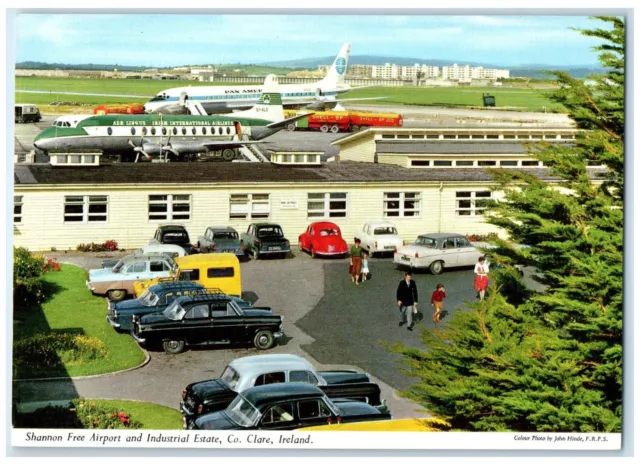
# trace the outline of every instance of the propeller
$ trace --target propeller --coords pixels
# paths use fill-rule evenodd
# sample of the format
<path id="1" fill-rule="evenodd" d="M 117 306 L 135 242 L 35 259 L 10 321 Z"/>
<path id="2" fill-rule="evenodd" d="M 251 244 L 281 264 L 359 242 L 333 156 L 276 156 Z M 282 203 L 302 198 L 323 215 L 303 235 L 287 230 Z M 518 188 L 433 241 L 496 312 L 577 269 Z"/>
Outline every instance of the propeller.
<path id="1" fill-rule="evenodd" d="M 133 148 L 135 152 L 137 152 L 135 162 L 136 164 L 139 160 L 140 154 L 141 152 L 149 161 L 152 158 L 148 153 L 144 151 L 143 146 L 143 145 L 145 141 L 143 136 L 141 136 L 139 145 L 135 145 L 133 141 L 129 138 L 128 142 Z"/>

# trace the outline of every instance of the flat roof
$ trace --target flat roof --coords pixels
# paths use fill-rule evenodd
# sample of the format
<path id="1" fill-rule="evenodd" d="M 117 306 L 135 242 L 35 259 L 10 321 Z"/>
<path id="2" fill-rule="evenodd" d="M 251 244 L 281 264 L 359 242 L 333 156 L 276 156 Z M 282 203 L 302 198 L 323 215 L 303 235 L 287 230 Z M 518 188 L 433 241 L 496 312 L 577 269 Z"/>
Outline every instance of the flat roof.
<path id="1" fill-rule="evenodd" d="M 16 181 L 16 186 L 46 186 L 89 185 L 93 187 L 108 186 L 135 186 L 155 184 L 174 184 L 178 187 L 192 184 L 208 185 L 249 184 L 255 187 L 261 184 L 283 183 L 288 184 L 349 182 L 390 182 L 493 181 L 493 175 L 483 168 L 407 168 L 391 164 L 347 161 L 337 163 L 329 163 L 318 166 L 285 166 L 268 163 L 198 163 L 196 170 L 194 163 L 170 163 L 166 164 L 134 163 L 124 163 L 91 167 L 55 167 L 48 165 L 14 165 Z M 545 180 L 558 179 L 551 175 L 550 168 L 500 168 L 505 170 L 514 169 L 524 171 Z M 606 170 L 601 168 L 591 168 L 592 175 Z"/>
<path id="2" fill-rule="evenodd" d="M 479 143 L 473 142 L 431 141 L 426 141 L 414 140 L 410 142 L 388 142 L 385 140 L 378 140 L 376 144 L 376 153 L 425 154 L 491 154 L 529 154 L 532 150 L 521 143 L 505 142 L 487 142 Z"/>

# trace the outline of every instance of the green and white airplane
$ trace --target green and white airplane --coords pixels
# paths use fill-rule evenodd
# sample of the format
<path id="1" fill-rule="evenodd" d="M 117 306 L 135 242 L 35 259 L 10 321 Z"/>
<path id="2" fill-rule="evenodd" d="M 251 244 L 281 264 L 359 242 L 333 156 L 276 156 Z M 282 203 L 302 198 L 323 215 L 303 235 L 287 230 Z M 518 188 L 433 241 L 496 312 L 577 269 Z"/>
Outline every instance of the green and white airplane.
<path id="1" fill-rule="evenodd" d="M 34 147 L 47 153 L 100 152 L 104 154 L 120 154 L 122 160 L 138 161 L 141 154 L 149 160 L 173 155 L 178 159 L 192 154 L 222 151 L 233 149 L 257 142 L 279 131 L 292 122 L 308 116 L 304 115 L 285 120 L 277 76 L 272 74 L 266 77 L 264 89 L 258 104 L 248 110 L 227 115 L 208 116 L 202 115 L 89 115 L 80 117 L 68 126 L 51 126 L 40 132 L 34 140 Z"/>

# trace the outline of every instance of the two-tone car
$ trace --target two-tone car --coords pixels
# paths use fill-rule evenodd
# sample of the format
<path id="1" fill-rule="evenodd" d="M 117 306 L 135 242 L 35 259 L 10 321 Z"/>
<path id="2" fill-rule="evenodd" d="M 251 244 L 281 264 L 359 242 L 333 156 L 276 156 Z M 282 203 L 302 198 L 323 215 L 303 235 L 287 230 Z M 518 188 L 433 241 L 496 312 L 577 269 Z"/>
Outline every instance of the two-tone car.
<path id="1" fill-rule="evenodd" d="M 278 339 L 284 336 L 282 328 L 283 317 L 273 314 L 270 307 L 241 308 L 230 295 L 203 294 L 179 297 L 161 313 L 154 313 L 135 318 L 131 334 L 136 341 L 149 347 L 160 346 L 169 354 L 177 354 L 183 352 L 186 346 L 225 345 L 237 344 L 254 346 L 261 351 L 272 348 Z"/>
<path id="2" fill-rule="evenodd" d="M 206 229 L 204 235 L 198 237 L 196 248 L 202 253 L 233 253 L 239 258 L 244 258 L 245 254 L 238 232 L 233 228 L 229 226 L 211 226 Z"/>
<path id="3" fill-rule="evenodd" d="M 280 383 L 253 387 L 241 392 L 225 410 L 209 413 L 190 421 L 184 420 L 183 426 L 188 430 L 290 430 L 333 423 L 345 423 L 391 419 L 391 414 L 380 410 L 366 403 L 347 399 L 329 399 L 321 389 L 308 383 Z"/>
<path id="4" fill-rule="evenodd" d="M 354 238 L 360 239 L 362 248 L 368 251 L 369 255 L 372 257 L 376 254 L 393 254 L 396 250 L 405 245 L 405 243 L 394 224 L 388 221 L 369 221 L 363 225 L 361 229 L 355 233 Z"/>
<path id="5" fill-rule="evenodd" d="M 285 237 L 283 230 L 278 224 L 272 223 L 253 223 L 248 226 L 247 232 L 241 234 L 241 242 L 245 252 L 254 259 L 256 259 L 267 256 L 274 256 L 285 257 L 289 255 L 291 251 L 289 242 Z"/>
<path id="6" fill-rule="evenodd" d="M 175 261 L 168 255 L 162 253 L 137 255 L 133 254 L 122 258 L 111 268 L 90 269 L 86 286 L 95 295 L 106 295 L 112 301 L 122 301 L 129 295 L 134 294 L 134 283 L 137 281 L 158 278 L 166 278 L 172 276 L 177 267 Z"/>
<path id="7" fill-rule="evenodd" d="M 301 382 L 315 385 L 330 398 L 347 398 L 367 403 L 383 411 L 387 408 L 381 397 L 380 387 L 372 382 L 368 374 L 350 370 L 318 371 L 304 358 L 291 354 L 265 354 L 239 358 L 232 361 L 224 370 L 220 378 L 191 383 L 183 390 L 180 408 L 188 422 L 203 414 L 224 409 L 236 398 L 237 394 L 249 388 L 268 384 Z"/>
<path id="8" fill-rule="evenodd" d="M 428 269 L 435 275 L 440 274 L 446 268 L 475 266 L 479 257 L 485 254 L 472 244 L 465 235 L 454 233 L 431 233 L 418 236 L 413 244 L 398 248 L 394 255 L 394 262 L 401 267 L 412 269 Z"/>
<path id="9" fill-rule="evenodd" d="M 112 327 L 119 331 L 130 332 L 133 328 L 133 316 L 140 317 L 147 314 L 161 312 L 176 299 L 184 295 L 201 294 L 212 294 L 225 295 L 220 289 L 214 288 L 206 288 L 202 284 L 191 281 L 164 281 L 146 289 L 144 293 L 136 299 L 119 302 L 109 301 L 107 320 Z M 242 308 L 251 307 L 252 304 L 239 298 L 234 298 L 235 302 Z"/>

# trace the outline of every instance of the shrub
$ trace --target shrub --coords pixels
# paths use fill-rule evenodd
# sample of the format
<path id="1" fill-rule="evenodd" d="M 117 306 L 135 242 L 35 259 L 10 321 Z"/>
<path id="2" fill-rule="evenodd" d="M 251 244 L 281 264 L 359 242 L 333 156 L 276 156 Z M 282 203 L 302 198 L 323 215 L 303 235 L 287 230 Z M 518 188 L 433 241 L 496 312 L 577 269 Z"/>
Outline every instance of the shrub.
<path id="1" fill-rule="evenodd" d="M 491 242 L 496 240 L 500 238 L 499 237 L 497 233 L 493 232 L 486 234 L 468 234 L 466 235 L 470 242 Z"/>
<path id="2" fill-rule="evenodd" d="M 101 243 L 94 243 L 94 242 L 86 244 L 82 243 L 77 246 L 76 250 L 83 252 L 97 252 L 114 251 L 118 250 L 118 243 L 114 240 L 109 240 L 104 243 L 100 244 Z"/>
<path id="3" fill-rule="evenodd" d="M 105 408 L 94 401 L 89 401 L 81 398 L 72 400 L 68 407 L 58 406 L 48 406 L 29 413 L 17 414 L 14 423 L 15 428 L 53 428 L 76 429 L 112 429 L 141 428 L 142 424 L 138 421 L 134 420 L 122 409 Z"/>
<path id="4" fill-rule="evenodd" d="M 26 307 L 33 303 L 41 303 L 44 299 L 43 285 L 40 279 L 43 272 L 43 258 L 41 257 L 32 255 L 29 250 L 23 247 L 14 247 L 13 280 L 13 287 L 14 307 L 19 308 Z"/>
<path id="5" fill-rule="evenodd" d="M 56 259 L 52 258 L 53 259 L 45 259 L 45 262 L 43 268 L 43 272 L 54 271 L 60 271 L 60 266 Z"/>
<path id="6" fill-rule="evenodd" d="M 13 345 L 14 361 L 15 366 L 26 366 L 33 369 L 48 368 L 64 363 L 66 365 L 83 363 L 100 358 L 107 358 L 107 350 L 104 342 L 94 337 L 65 333 L 51 333 L 47 334 L 40 334 L 15 341 Z"/>
<path id="7" fill-rule="evenodd" d="M 117 251 L 118 249 L 118 243 L 114 240 L 107 240 L 104 245 L 107 249 L 111 251 Z"/>

